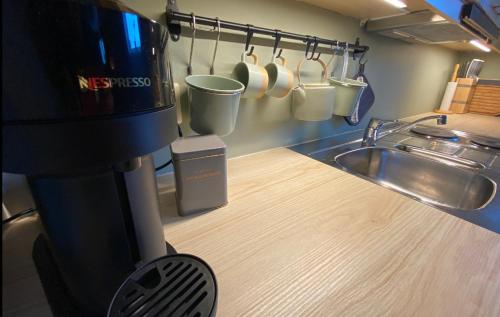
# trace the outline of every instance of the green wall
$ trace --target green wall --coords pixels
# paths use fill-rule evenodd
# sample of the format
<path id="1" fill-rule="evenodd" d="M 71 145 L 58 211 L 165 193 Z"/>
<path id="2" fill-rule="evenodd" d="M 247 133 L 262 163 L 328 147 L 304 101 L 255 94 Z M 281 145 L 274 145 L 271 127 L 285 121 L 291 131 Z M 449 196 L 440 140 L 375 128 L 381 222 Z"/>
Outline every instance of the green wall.
<path id="1" fill-rule="evenodd" d="M 236 131 L 223 139 L 228 145 L 229 156 L 238 156 L 275 147 L 288 145 L 329 136 L 364 127 L 371 116 L 393 119 L 430 111 L 439 105 L 447 81 L 458 58 L 458 54 L 454 51 L 435 46 L 415 45 L 364 32 L 358 20 L 296 1 L 284 0 L 254 0 L 250 1 L 234 0 L 178 0 L 179 11 L 205 16 L 213 17 L 293 32 L 353 42 L 359 36 L 362 44 L 370 45 L 366 74 L 372 85 L 376 96 L 375 105 L 358 127 L 349 127 L 341 117 L 318 123 L 295 121 L 290 113 L 290 97 L 279 99 L 265 97 L 259 100 L 242 100 L 239 111 Z M 184 80 L 189 54 L 190 38 L 183 37 L 179 42 L 169 42 L 173 67 L 174 79 L 181 84 L 185 92 Z M 244 44 L 225 42 L 220 42 L 216 65 L 216 74 L 230 76 L 233 67 L 239 60 Z M 196 40 L 193 61 L 193 74 L 208 74 L 214 40 Z M 147 16 L 161 22 L 166 0 L 133 1 L 129 0 L 125 3 Z M 301 72 L 308 81 L 317 80 L 320 76 L 318 63 L 308 63 Z M 286 50 L 282 54 L 288 58 L 291 69 L 295 70 L 296 65 L 303 56 L 303 52 Z M 256 46 L 255 50 L 264 64 L 271 58 L 271 47 Z M 189 118 L 184 114 L 183 130 L 188 134 L 192 133 L 187 123 Z M 158 162 L 162 162 L 168 157 L 165 150 L 156 156 Z M 356 65 L 352 64 L 350 68 L 350 75 L 354 73 Z M 186 113 L 186 104 L 182 107 Z M 324 56 L 325 61 L 330 56 Z"/>
<path id="2" fill-rule="evenodd" d="M 488 53 L 476 52 L 471 52 L 467 51 L 469 52 L 464 52 L 459 55 L 460 64 L 461 63 L 468 60 L 476 58 L 484 60 L 485 62 L 479 75 L 480 78 L 491 79 L 500 79 L 500 54 L 492 52 Z"/>

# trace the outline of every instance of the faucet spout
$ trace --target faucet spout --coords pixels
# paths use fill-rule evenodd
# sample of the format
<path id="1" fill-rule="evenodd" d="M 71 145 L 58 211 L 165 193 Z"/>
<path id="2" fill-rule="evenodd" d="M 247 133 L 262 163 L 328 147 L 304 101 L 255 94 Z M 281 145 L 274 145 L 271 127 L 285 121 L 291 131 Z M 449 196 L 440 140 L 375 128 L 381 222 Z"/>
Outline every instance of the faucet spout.
<path id="1" fill-rule="evenodd" d="M 377 119 L 372 117 L 365 131 L 362 143 L 362 146 L 375 146 L 376 142 L 380 137 L 380 132 L 383 126 L 389 123 L 394 123 L 399 121 Z M 405 124 L 391 131 L 391 133 L 397 132 L 402 130 L 413 126 L 423 121 L 431 120 L 436 119 L 437 125 L 443 125 L 447 124 L 447 115 L 434 115 L 432 116 L 427 116 Z"/>
<path id="2" fill-rule="evenodd" d="M 443 125 L 447 124 L 447 116 L 445 115 L 441 115 L 441 117 L 440 115 L 438 119 L 437 117 L 437 124 L 439 125 Z"/>

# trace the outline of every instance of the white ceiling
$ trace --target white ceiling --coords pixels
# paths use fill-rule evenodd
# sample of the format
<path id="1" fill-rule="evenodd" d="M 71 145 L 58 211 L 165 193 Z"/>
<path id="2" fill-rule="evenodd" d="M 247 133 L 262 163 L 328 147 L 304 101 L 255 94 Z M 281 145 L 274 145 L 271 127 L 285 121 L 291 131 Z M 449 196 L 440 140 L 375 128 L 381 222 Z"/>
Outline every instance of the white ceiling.
<path id="1" fill-rule="evenodd" d="M 424 0 L 403 0 L 407 5 L 407 7 L 403 9 L 399 9 L 382 0 L 291 0 L 294 1 L 302 2 L 340 13 L 347 16 L 354 17 L 361 20 L 376 18 L 409 12 L 427 9 L 428 8 Z"/>

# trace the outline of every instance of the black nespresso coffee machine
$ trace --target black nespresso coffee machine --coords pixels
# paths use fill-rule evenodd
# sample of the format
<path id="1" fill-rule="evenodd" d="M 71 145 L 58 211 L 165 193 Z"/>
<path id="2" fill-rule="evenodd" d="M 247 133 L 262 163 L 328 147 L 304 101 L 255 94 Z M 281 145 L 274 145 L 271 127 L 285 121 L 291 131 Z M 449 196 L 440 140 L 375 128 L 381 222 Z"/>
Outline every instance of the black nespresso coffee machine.
<path id="1" fill-rule="evenodd" d="M 177 136 L 177 128 L 173 89 L 166 47 L 168 36 L 164 27 L 123 6 L 120 2 L 104 0 L 3 0 L 2 5 L 2 58 L 3 172 L 27 174 L 43 227 L 45 241 L 66 289 L 77 306 L 88 315 L 104 316 L 117 289 L 132 272 L 143 264 L 167 254 L 160 216 L 155 175 L 151 153 L 171 143 Z"/>

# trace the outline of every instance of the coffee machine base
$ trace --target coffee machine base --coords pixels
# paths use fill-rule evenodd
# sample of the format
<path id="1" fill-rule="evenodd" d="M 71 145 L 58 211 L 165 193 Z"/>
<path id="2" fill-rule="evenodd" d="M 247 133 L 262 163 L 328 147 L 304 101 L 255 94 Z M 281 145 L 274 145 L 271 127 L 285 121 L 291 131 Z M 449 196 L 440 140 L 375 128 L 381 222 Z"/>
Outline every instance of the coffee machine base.
<path id="1" fill-rule="evenodd" d="M 91 312 L 86 307 L 79 307 L 69 293 L 68 289 L 63 280 L 48 246 L 47 242 L 43 234 L 40 234 L 33 244 L 32 257 L 40 279 L 46 297 L 54 317 L 103 317 Z M 173 255 L 178 253 L 170 243 L 166 242 L 167 255 Z"/>
<path id="2" fill-rule="evenodd" d="M 80 308 L 84 307 L 95 314 L 105 314 L 116 290 L 129 275 L 144 264 L 167 254 L 158 198 L 154 164 L 152 155 L 146 155 L 141 157 L 117 164 L 113 167 L 94 172 L 65 175 L 29 176 L 29 183 L 39 214 L 43 229 L 42 233 L 51 256 L 69 293 Z"/>

